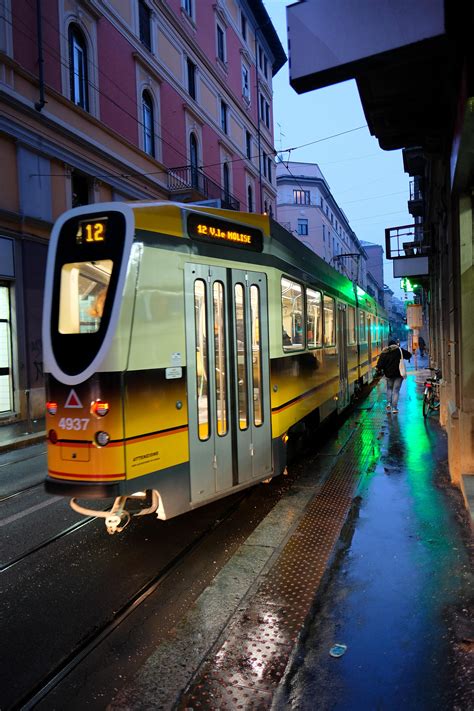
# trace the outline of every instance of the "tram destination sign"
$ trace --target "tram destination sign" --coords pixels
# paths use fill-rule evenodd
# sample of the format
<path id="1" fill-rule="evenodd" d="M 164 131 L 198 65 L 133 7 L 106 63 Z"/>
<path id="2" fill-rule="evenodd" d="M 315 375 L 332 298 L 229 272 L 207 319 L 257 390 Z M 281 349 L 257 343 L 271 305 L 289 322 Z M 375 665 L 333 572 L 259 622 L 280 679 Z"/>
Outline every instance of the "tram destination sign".
<path id="1" fill-rule="evenodd" d="M 187 222 L 187 227 L 190 238 L 204 242 L 211 243 L 215 243 L 240 249 L 262 252 L 263 247 L 263 235 L 261 230 L 244 225 L 237 222 L 231 222 L 223 219 L 211 217 L 204 215 L 194 213 L 188 215 Z"/>

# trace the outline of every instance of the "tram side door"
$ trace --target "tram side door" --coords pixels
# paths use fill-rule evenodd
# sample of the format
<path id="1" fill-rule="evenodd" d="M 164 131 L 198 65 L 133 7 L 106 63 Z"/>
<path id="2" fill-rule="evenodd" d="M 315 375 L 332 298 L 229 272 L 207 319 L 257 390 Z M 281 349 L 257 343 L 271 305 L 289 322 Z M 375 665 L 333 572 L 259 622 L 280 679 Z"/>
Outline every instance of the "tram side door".
<path id="1" fill-rule="evenodd" d="M 239 484 L 272 474 L 268 347 L 268 326 L 266 276 L 262 274 L 206 265 L 186 264 L 185 269 L 185 298 L 187 374 L 191 502 L 204 501 Z"/>
<path id="2" fill-rule="evenodd" d="M 347 313 L 346 308 L 343 304 L 338 304 L 338 333 L 339 339 L 338 344 L 339 366 L 339 384 L 338 409 L 341 410 L 346 407 L 349 401 L 348 371 L 347 358 Z"/>
<path id="3" fill-rule="evenodd" d="M 372 317 L 367 314 L 367 336 L 368 360 L 368 364 L 369 380 L 372 376 L 373 369 L 372 364 Z"/>

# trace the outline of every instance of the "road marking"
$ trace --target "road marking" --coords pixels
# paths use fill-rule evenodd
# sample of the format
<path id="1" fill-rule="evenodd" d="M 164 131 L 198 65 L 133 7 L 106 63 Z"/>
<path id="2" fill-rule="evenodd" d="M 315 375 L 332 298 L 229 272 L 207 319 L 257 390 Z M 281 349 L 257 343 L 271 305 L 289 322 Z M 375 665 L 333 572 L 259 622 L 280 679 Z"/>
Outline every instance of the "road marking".
<path id="1" fill-rule="evenodd" d="M 61 500 L 61 497 L 53 497 L 43 502 L 29 508 L 25 510 L 0 521 L 0 527 L 4 526 L 15 521 L 20 519 L 34 512 L 52 504 L 56 503 Z"/>

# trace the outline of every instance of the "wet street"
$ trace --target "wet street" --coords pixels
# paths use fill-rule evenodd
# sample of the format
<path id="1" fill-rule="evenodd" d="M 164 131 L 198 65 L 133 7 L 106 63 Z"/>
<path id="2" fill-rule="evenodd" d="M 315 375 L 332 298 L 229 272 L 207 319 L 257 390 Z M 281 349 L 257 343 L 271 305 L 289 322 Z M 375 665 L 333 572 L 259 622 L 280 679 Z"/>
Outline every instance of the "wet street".
<path id="1" fill-rule="evenodd" d="M 398 415 L 386 415 L 383 380 L 314 459 L 308 460 L 280 511 L 280 536 L 265 520 L 239 551 L 239 566 L 232 562 L 219 574 L 207 594 L 176 630 L 176 638 L 154 653 L 135 678 L 112 702 L 111 709 L 192 708 L 299 709 L 466 709 L 474 706 L 472 598 L 472 537 L 469 518 L 458 491 L 448 484 L 446 464 L 446 438 L 435 414 L 424 421 L 421 408 L 423 374 L 412 369 L 402 389 Z M 237 603 L 227 602 L 223 590 L 249 566 L 254 567 L 259 554 L 263 558 L 253 584 Z M 225 609 L 220 628 L 203 641 L 202 631 L 213 612 L 212 586 Z M 311 495 L 283 536 L 290 497 L 303 497 L 311 489 Z M 188 650 L 195 644 L 202 652 L 191 675 Z M 335 644 L 341 644 L 341 657 L 330 656 Z M 177 689 L 188 679 L 184 695 Z M 176 682 L 184 665 L 186 674 Z M 171 670 L 176 683 L 168 682 Z M 273 553 L 265 558 L 264 549 Z"/>
<path id="2" fill-rule="evenodd" d="M 469 523 L 458 494 L 450 489 L 446 475 L 446 439 L 435 417 L 425 422 L 421 416 L 419 389 L 412 375 L 403 387 L 399 415 L 378 416 L 381 423 L 380 456 L 377 465 L 361 482 L 353 521 L 346 540 L 341 541 L 338 557 L 324 590 L 320 593 L 314 613 L 279 691 L 276 708 L 313 709 L 472 709 L 474 694 L 472 619 L 473 581 L 468 539 Z M 346 653 L 338 660 L 327 653 L 336 641 L 348 646 Z M 384 408 L 380 399 L 374 408 Z"/>
<path id="3" fill-rule="evenodd" d="M 460 493 L 450 485 L 447 472 L 446 436 L 435 413 L 424 420 L 421 407 L 423 372 L 411 369 L 401 392 L 398 414 L 386 414 L 383 379 L 337 428 L 318 432 L 319 448 L 289 467 L 289 475 L 256 487 L 234 510 L 228 522 L 217 504 L 164 524 L 147 518 L 111 539 L 97 523 L 50 544 L 52 555 L 37 548 L 24 552 L 20 545 L 31 545 L 35 535 L 48 536 L 53 525 L 70 524 L 74 517 L 62 504 L 48 506 L 56 515 L 43 516 L 43 494 L 34 486 L 21 494 L 38 519 L 14 512 L 18 498 L 5 499 L 4 558 L 18 556 L 14 566 L 3 566 L 11 625 L 4 625 L 4 708 L 144 710 L 161 709 L 230 709 L 323 710 L 394 709 L 462 710 L 474 707 L 472 529 Z M 81 659 L 69 665 L 68 636 L 87 631 L 92 610 L 100 622 L 117 614 L 119 592 L 140 585 L 174 544 L 186 546 L 201 525 L 212 527 L 191 557 L 165 576 L 143 605 L 133 606 L 121 622 L 81 652 Z M 17 453 L 18 464 L 13 464 L 13 454 L 4 455 L 5 494 L 10 474 L 25 467 L 26 485 L 35 484 L 29 472 L 42 452 L 40 444 Z M 24 693 L 49 672 L 50 680 L 39 696 Z M 32 705 L 10 706 L 11 700 L 21 697 L 27 698 L 36 699 Z M 64 647 L 66 657 L 61 678 L 54 676 Z M 33 645 L 44 651 L 22 666 Z M 46 657 L 58 647 L 54 663 Z M 53 600 L 56 616 L 47 614 Z"/>

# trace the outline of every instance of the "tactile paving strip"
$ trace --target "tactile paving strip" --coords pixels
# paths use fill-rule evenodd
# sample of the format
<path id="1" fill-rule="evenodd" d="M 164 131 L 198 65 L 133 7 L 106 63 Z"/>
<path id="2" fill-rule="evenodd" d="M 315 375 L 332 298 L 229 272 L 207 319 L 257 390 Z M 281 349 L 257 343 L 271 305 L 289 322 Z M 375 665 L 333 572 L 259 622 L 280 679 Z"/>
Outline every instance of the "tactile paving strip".
<path id="1" fill-rule="evenodd" d="M 274 692 L 284 673 L 292 650 L 314 600 L 315 594 L 345 522 L 360 477 L 368 471 L 378 452 L 378 439 L 383 412 L 382 407 L 378 402 L 375 410 L 367 417 L 336 464 L 320 491 L 311 502 L 299 524 L 284 547 L 280 557 L 263 579 L 256 594 L 245 608 L 240 610 L 226 631 L 226 639 L 219 649 L 204 662 L 199 677 L 180 701 L 178 709 L 238 709 L 253 710 L 270 708 Z"/>

